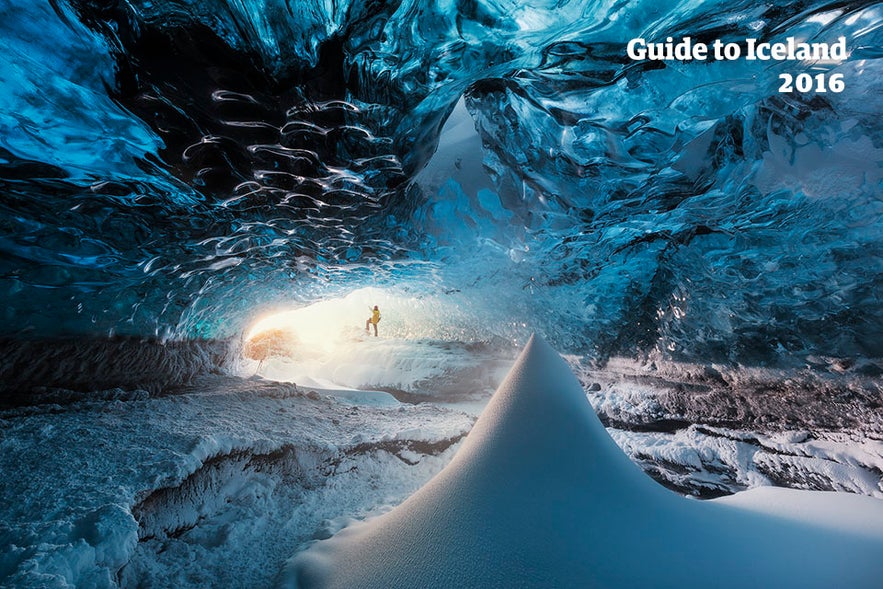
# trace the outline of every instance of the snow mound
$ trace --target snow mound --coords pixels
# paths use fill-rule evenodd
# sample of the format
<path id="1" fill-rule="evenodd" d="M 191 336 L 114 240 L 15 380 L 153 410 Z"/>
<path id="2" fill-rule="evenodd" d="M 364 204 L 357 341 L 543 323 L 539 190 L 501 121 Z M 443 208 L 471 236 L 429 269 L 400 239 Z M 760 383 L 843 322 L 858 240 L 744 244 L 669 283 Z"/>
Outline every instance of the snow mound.
<path id="1" fill-rule="evenodd" d="M 286 585 L 300 588 L 493 587 L 820 587 L 878 587 L 883 571 L 883 501 L 842 494 L 781 490 L 745 494 L 729 501 L 699 502 L 666 491 L 641 472 L 614 443 L 592 410 L 581 387 L 561 357 L 541 339 L 533 337 L 497 391 L 450 465 L 401 505 L 382 516 L 348 528 L 295 557 L 285 572 Z"/>

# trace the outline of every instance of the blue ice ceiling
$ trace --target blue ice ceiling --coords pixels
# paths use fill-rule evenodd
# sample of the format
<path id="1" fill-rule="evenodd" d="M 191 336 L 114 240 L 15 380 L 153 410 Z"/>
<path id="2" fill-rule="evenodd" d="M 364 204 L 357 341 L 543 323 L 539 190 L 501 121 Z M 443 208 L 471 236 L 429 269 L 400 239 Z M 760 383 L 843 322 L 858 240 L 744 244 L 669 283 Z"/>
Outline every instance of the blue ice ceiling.
<path id="1" fill-rule="evenodd" d="M 883 138 L 879 116 L 883 109 L 883 4 L 856 2 L 633 2 L 422 0 L 355 2 L 274 0 L 130 1 L 1 0 L 0 10 L 0 286 L 5 334 L 20 337 L 122 334 L 143 336 L 226 337 L 240 332 L 259 309 L 313 301 L 366 285 L 471 310 L 471 339 L 523 338 L 528 330 L 539 330 L 561 349 L 593 355 L 660 353 L 673 359 L 775 363 L 823 357 L 883 357 Z M 721 62 L 631 62 L 624 51 L 628 39 L 688 36 L 708 42 L 795 37 L 832 42 L 845 35 L 851 58 L 840 64 Z M 779 94 L 779 72 L 842 73 L 846 92 Z"/>

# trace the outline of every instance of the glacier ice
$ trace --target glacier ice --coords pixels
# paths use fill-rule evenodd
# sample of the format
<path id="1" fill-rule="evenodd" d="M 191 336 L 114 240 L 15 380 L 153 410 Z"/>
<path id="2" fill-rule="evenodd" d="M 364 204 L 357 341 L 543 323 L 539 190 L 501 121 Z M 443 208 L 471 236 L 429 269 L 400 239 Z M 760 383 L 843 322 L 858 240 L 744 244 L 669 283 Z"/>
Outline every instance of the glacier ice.
<path id="1" fill-rule="evenodd" d="M 879 495 L 883 310 L 879 303 L 883 275 L 880 5 L 871 3 L 711 1 L 677 3 L 568 0 L 409 0 L 359 3 L 321 0 L 1 0 L 0 31 L 0 443 L 14 446 L 26 438 L 30 462 L 63 471 L 64 456 L 76 458 L 129 407 L 181 402 L 203 417 L 227 419 L 214 396 L 250 401 L 268 389 L 283 398 L 292 385 L 248 379 L 245 387 L 206 394 L 203 385 L 225 372 L 254 373 L 241 351 L 250 326 L 269 312 L 308 313 L 322 305 L 358 298 L 360 307 L 382 301 L 389 338 L 373 348 L 350 342 L 322 358 L 271 359 L 260 368 L 267 377 L 338 386 L 373 385 L 420 407 L 412 413 L 383 392 L 338 391 L 347 419 L 321 411 L 294 418 L 262 412 L 254 431 L 276 441 L 301 432 L 356 431 L 366 403 L 410 429 L 439 416 L 441 395 L 479 404 L 497 381 L 496 369 L 535 331 L 568 356 L 601 416 L 633 458 L 680 491 L 717 494 L 768 482 Z M 127 548 L 135 532 L 125 512 L 138 492 L 195 472 L 184 424 L 146 411 L 126 425 L 171 435 L 174 456 L 127 483 L 130 464 L 95 474 L 96 499 L 78 509 L 62 502 L 57 521 L 26 513 L 36 502 L 5 502 L 18 519 L 0 573 L 53 571 L 84 583 L 135 583 L 141 573 L 180 585 L 173 566 L 162 572 L 140 542 L 122 580 L 112 574 L 126 556 L 95 539 L 110 521 Z M 724 40 L 845 37 L 849 55 L 843 63 L 639 63 L 625 58 L 626 41 L 636 35 Z M 842 73 L 845 92 L 778 94 L 777 74 L 785 72 Z M 221 536 L 237 508 L 247 515 L 278 479 L 259 474 L 237 492 L 232 511 L 207 515 Z M 218 538 L 199 526 L 169 551 L 190 563 Z M 31 482 L 55 501 L 68 490 L 43 479 Z M 229 443 L 261 454 L 253 431 Z M 365 459 L 368 487 L 385 467 Z M 413 461 L 414 453 L 387 440 L 399 453 L 392 460 Z M 236 573 L 212 560 L 221 583 Z M 139 436 L 134 456 L 148 455 L 150 442 Z M 208 425 L 194 445 L 212 445 Z M 341 307 L 326 315 L 351 321 Z M 9 472 L 28 472 L 22 459 Z"/>
<path id="2" fill-rule="evenodd" d="M 653 355 L 683 361 L 799 365 L 812 354 L 851 359 L 879 357 L 881 249 L 879 88 L 879 6 L 734 2 L 687 3 L 665 8 L 654 2 L 434 2 L 354 3 L 207 0 L 187 2 L 10 0 L 2 25 L 3 63 L 0 169 L 4 227 L 0 280 L 6 334 L 18 338 L 96 337 L 225 338 L 236 335 L 264 308 L 303 305 L 368 286 L 401 288 L 416 295 L 459 292 L 452 305 L 479 305 L 493 293 L 510 293 L 474 325 L 475 339 L 495 337 L 523 342 L 529 330 L 539 331 L 561 348 L 602 361 L 612 355 Z M 849 60 L 817 66 L 844 75 L 848 91 L 838 94 L 778 94 L 775 76 L 793 62 L 760 69 L 745 61 L 661 65 L 629 61 L 623 52 L 628 39 L 637 35 L 733 41 L 745 37 L 847 39 Z"/>
<path id="3" fill-rule="evenodd" d="M 295 557 L 289 569 L 287 585 L 300 588 L 437 587 L 760 587 L 877 587 L 883 568 L 879 555 L 883 546 L 883 501 L 852 495 L 764 488 L 709 502 L 692 501 L 665 490 L 636 468 L 611 439 L 586 401 L 582 388 L 558 354 L 541 339 L 533 337 L 448 466 L 402 504 L 386 514 L 348 528 Z"/>

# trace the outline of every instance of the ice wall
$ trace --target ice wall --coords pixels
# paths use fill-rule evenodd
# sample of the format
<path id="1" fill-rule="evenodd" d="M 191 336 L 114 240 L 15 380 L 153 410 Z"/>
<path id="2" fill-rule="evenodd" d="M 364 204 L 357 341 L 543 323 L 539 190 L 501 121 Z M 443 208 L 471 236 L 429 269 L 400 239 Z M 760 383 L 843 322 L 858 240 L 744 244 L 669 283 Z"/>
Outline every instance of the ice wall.
<path id="1" fill-rule="evenodd" d="M 449 298 L 449 304 L 478 310 L 473 333 L 511 340 L 538 329 L 563 349 L 602 360 L 612 354 L 763 364 L 800 364 L 809 354 L 847 358 L 880 357 L 881 191 L 879 5 L 773 2 L 622 3 L 413 0 L 374 3 L 253 1 L 106 2 L 8 0 L 0 24 L 0 135 L 0 290 L 5 333 L 21 338 L 118 334 L 180 338 L 236 336 L 264 308 L 302 305 L 367 286 Z M 636 63 L 625 58 L 625 42 L 639 34 L 649 38 L 689 35 L 705 41 L 796 36 L 825 42 L 846 36 L 850 58 L 833 64 Z M 840 94 L 778 94 L 777 75 L 784 67 L 842 73 L 848 90 Z"/>

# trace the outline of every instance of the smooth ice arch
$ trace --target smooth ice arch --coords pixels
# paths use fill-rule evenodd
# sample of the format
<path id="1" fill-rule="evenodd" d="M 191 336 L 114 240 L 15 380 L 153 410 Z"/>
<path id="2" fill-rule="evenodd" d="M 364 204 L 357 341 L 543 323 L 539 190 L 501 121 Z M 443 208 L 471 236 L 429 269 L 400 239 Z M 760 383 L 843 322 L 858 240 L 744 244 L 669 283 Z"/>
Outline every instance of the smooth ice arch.
<path id="1" fill-rule="evenodd" d="M 395 510 L 367 522 L 353 526 L 295 557 L 287 572 L 287 584 L 304 589 L 329 588 L 600 587 L 733 587 L 825 587 L 878 588 L 883 575 L 883 502 L 872 498 L 831 493 L 770 489 L 746 492 L 724 501 L 701 502 L 684 498 L 660 487 L 637 468 L 614 443 L 594 413 L 577 381 L 559 355 L 539 337 L 533 337 L 448 467 Z M 769 505 L 777 501 L 790 507 L 779 511 Z"/>

